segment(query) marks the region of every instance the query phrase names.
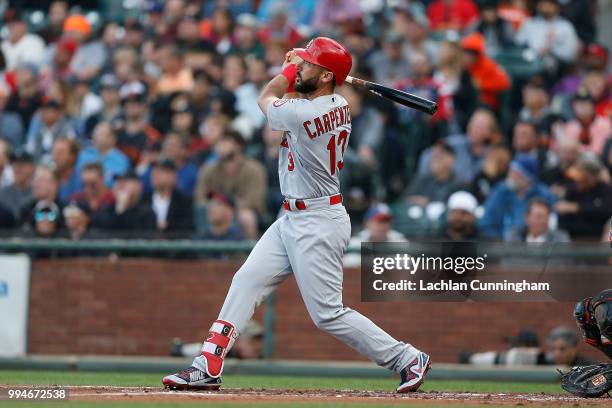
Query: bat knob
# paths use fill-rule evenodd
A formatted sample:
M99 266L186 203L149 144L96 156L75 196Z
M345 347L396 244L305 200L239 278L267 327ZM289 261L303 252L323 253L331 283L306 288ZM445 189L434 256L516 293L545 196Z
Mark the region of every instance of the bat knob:
M433 116L438 110L438 104L434 102L429 109L429 111L428 113Z

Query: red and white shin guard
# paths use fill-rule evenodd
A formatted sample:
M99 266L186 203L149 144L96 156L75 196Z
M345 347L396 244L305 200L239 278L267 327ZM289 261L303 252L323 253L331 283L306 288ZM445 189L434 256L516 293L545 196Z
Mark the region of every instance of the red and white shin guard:
M233 345L238 335L237 331L232 323L222 320L218 320L213 323L210 329L208 336L202 347L201 355L206 361L206 371L209 376L215 378L219 377L222 374L224 358L227 352Z

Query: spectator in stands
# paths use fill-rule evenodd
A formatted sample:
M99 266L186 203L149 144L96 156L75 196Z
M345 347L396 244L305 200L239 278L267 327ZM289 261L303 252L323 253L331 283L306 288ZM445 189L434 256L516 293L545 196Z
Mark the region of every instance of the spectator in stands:
M486 45L486 54L493 57L502 51L510 49L515 46L514 38L515 34L511 24L499 16L497 8L498 4L498 0L485 0L479 2L481 18L476 23L474 27L475 31L480 33L484 37Z
M64 208L62 212L69 238L74 241L84 239L92 238L96 237L95 231L92 230L91 225L91 220L92 212L90 207L84 202L72 202Z
M187 145L183 139L176 133L168 133L165 138L162 144L162 148L160 154L163 158L171 161L175 164L177 171L176 190L185 196L192 197L196 183L198 168L193 162L187 160L188 156ZM153 167L151 164L142 177L145 188L145 192L151 192L151 172Z
M417 2L399 1L393 6L392 10L394 11L392 23L392 27L393 31L400 32L406 40L404 43L404 51L405 55L412 55L413 52L418 51L425 52L429 60L435 65L437 65L438 59L438 45L433 39L429 37L429 22L423 5Z
M262 58L264 56L265 50L261 42L259 42L259 23L255 15L248 13L244 13L237 16L235 29L234 30L234 43L230 52L246 57Z
M607 141L602 155L603 163L606 167L609 173L612 174L612 138Z
M443 240L458 241L472 241L480 239L476 223L476 218L475 214L478 204L476 198L470 193L466 191L457 191L450 195L447 205L446 225L441 237Z
M0 229L11 229L17 225L17 221L14 213L8 208L0 202Z
M466 68L470 74L480 94L480 102L495 110L499 109L499 94L504 91L510 88L510 79L505 70L494 61L486 55L486 46L484 37L480 33L476 32L468 35L461 40L461 46L464 51L464 63Z
M444 143L438 143L431 148L430 173L417 176L410 185L405 194L406 199L411 203L425 207L431 202L446 202L451 194L460 188L460 183L454 173L455 159L455 154L452 148Z
M596 43L592 43L584 46L583 52L576 62L578 70L573 70L563 77L555 84L551 90L552 96L562 95L568 97L578 92L583 83L584 78L588 72L592 72L605 71L609 61L609 54L607 49L601 45Z
M339 31L342 27L361 20L363 14L359 0L319 0L316 5L314 16L312 23L312 28L317 32L323 33L327 35L336 35L341 34Z
M42 102L39 116L34 117L29 126L25 148L34 158L38 162L51 161L51 152L54 141L59 138L76 139L77 135L68 118L61 103L56 100L45 98Z
M361 195L369 197L373 194L374 185L379 167L379 159L378 154L384 138L384 120L382 115L379 111L368 104L362 93L351 87L343 87L339 92L345 97L351 109L351 118L353 127L349 141L343 156L344 168L343 176L341 180L343 192L352 189L358 189ZM274 177L278 178L278 170Z
M182 51L190 52L191 51L201 51L211 49L213 48L209 44L205 44L201 41L200 34L200 21L196 15L186 15L179 23L177 27L177 32L176 43ZM143 27L139 24L139 25L142 33Z
M447 130L449 134L454 134L465 133L469 119L477 107L479 98L478 93L474 86L469 73L465 68L462 61L462 51L459 45L459 37L456 35L447 35L441 42L439 47L438 66L434 73L434 81L439 84L438 93L438 104L441 111L446 112Z
M118 235L125 237L149 237L157 228L156 216L151 206L142 201L142 183L139 178L133 171L121 175L117 176L113 188L112 193L115 200L113 204L104 208L101 212L98 218L98 222L92 224L103 230L109 230Z
M36 167L32 181L32 199L21 207L19 221L33 225L33 217L36 211L34 210L38 202L49 202L54 203L59 210L61 206L58 199L58 180L54 171L51 167L44 165L40 165ZM57 215L61 218L61 213Z
M543 144L538 136L536 127L534 123L527 121L522 121L520 120L515 123L513 130L512 143L514 154L525 154L530 156L536 160L538 164L539 174L554 166L557 160L553 152L542 146Z
M595 103L595 111L598 116L608 117L612 117L612 83L609 83L608 79L608 75L605 70L591 70L584 75L582 85L592 97Z
M227 194L220 192L211 192L208 196L206 212L207 225L203 232L196 237L199 239L205 240L226 241L239 241L245 239L238 222L236 218L236 205L233 199Z
M594 41L596 36L595 17L597 14L597 2L593 2L589 0L568 0L564 1L559 1L561 8L561 15L569 21L575 29L578 37L583 44L587 44Z
M401 32L390 31L385 34L382 45L382 49L372 53L368 60L368 66L371 70L374 81L381 84L391 86L397 81L410 75L410 61L409 57L404 50L404 38Z
M156 223L158 231L171 234L192 231L194 228L192 199L177 190L177 168L174 162L168 159L162 159L153 165L151 176L152 193L148 194L143 198L143 202L151 207L156 216Z
M544 83L544 78L541 76L535 76L522 88L522 100L523 104L518 116L519 120L532 122L536 126L536 130L539 135L551 136L551 127L554 122L560 119L557 115L552 114L550 107L550 98Z
M500 133L498 129L496 118L490 110L481 108L473 113L468 123L467 130L467 135L451 135L444 141L455 151L455 163L454 172L460 181L466 183L470 183L474 178L480 169L485 156L487 146L493 144L498 144L500 141ZM432 148L428 148L421 154L418 167L418 174L421 175L429 173L431 168L431 162Z
M78 77L72 77L69 82L73 90L73 99L72 103L75 109L71 113L75 128L78 134L82 139L90 135L85 133L85 127L88 120L103 110L103 101L97 93L93 92L90 86L89 80L81 79Z
M85 131L87 136L91 135L95 126L98 122L105 121L110 122L114 129L118 126L121 115L121 102L119 93L120 85L119 81L114 74L105 74L100 79L100 95L103 102L103 109L99 112L88 119L85 125Z
M592 361L578 354L579 342L579 337L575 329L567 327L555 327L548 335L546 341L546 360L548 364L561 365L571 366L569 367L595 364Z
M211 103L213 98L211 94L213 92L214 80L205 70L197 70L193 72L194 78L194 86L190 93L190 103L199 124L210 112L211 110Z
M112 207L115 203L115 197L112 190L107 189L104 179L104 170L102 164L96 162L84 165L80 172L83 190L70 197L70 201L87 204L92 212L92 224L97 227L102 227L100 219L101 216L107 208Z
M255 59L251 58L246 60L247 72L247 81L241 84L235 91L236 97L236 108L239 114L248 122L250 129L259 129L265 124L265 117L261 111L253 106L252 101L261 91L269 79L266 65L264 61L260 59Z
M175 45L171 44L165 44L158 52L162 70L162 74L157 82L154 92L158 95L165 95L177 92L189 91L193 86L193 75L191 71L184 63L183 56Z
M188 96L184 93L179 93L170 103L171 116L170 121L170 131L179 135L187 143L191 143L194 138L196 138L197 132L197 125L195 115L190 106Z
M50 2L48 13L48 24L37 33L44 40L46 44L51 44L57 42L62 35L64 22L68 16L69 8L69 2L65 0L57 0Z
M130 160L131 164L135 166L139 164L142 152L145 148L154 144L161 140L161 134L150 124L148 116L148 107L146 103L146 90L144 85L140 82L134 82L123 85L120 90L120 94L125 116L125 123L118 133L117 146Z
M275 42L282 43L287 50L296 47L304 39L293 25L289 17L290 9L286 3L278 1L269 7L269 18L266 22L265 26L260 30L260 38L263 43L267 45L268 43Z
M246 236L253 239L258 235L258 219L265 214L265 200L267 192L266 175L265 170L262 164L244 155L244 140L238 132L229 129L214 147L219 160L215 163L203 166L199 169L195 193L196 205L204 205L211 191L223 191L235 198L238 210L238 218L242 229Z
M612 186L609 181L602 181L601 176L604 169L598 158L591 156L585 156L578 160L572 170L574 183L568 187L564 198L556 204L555 208L559 216L560 226L569 232L573 239L599 239L603 226L610 217L610 210L612 206Z
M64 37L76 41L79 45L77 50L71 61L71 69L80 80L88 81L94 79L100 72L108 57L104 44L92 35L92 28L90 23L85 16L74 14L65 19L63 29Z
M297 25L309 26L312 22L316 5L316 1L312 0L262 0L256 10L256 14L258 19L263 22L268 22L275 5L279 3L285 3L292 12L292 19Z
M565 243L570 242L570 237L565 231L556 229L550 229L550 217L552 213L552 209L550 203L539 197L534 197L529 201L525 216L525 226L512 229L506 240L510 242L543 243Z
M36 202L28 218L30 221L25 227L26 236L33 235L37 237L48 238L52 238L59 235L61 224L61 210L55 202L43 200Z
M612 123L610 117L606 117L598 115L595 109L595 102L592 96L585 90L580 90L572 99L572 110L575 118L564 125L563 130L563 138L574 138L579 140L584 150L589 151L598 155L602 154L604 145L612 136Z
M266 171L268 190L266 201L268 212L273 215L278 213L284 199L280 189L280 181L278 175L279 157L280 151L279 146L283 132L272 130L267 123L262 130L262 137L264 146L257 158L264 166ZM346 164L346 155L345 162Z
M401 233L392 229L393 217L392 213L388 205L384 203L379 203L371 205L364 217L363 229L357 234L352 237L349 244L350 247L358 247L363 242L407 242L406 237ZM359 253L349 253L345 254L343 263L345 267L359 266L361 259Z
M541 178L543 182L550 186L550 189L559 197L564 197L567 186L572 183L570 176L570 169L575 165L581 154L581 148L580 143L577 139L571 138L561 138L554 146L552 150L556 157L556 164L546 169L541 172Z
M116 176L126 173L130 167L129 159L120 150L116 148L117 140L117 136L114 131L110 122L103 121L98 123L94 129L92 137L93 145L85 148L79 153L76 167L79 172L86 164L93 163L101 163L104 173L104 180L107 187L111 187Z
M216 7L209 19L205 20L204 24L201 25L201 29L200 31L202 39L206 41L207 45L214 47L217 54L226 55L231 48L232 42L232 34L234 23L234 19L230 12L224 7Z
M410 69L411 73L410 77L401 79L394 84L394 88L426 98L430 100L438 100L439 88L439 84L432 78L432 65L426 52L417 50L411 51ZM412 127L418 127L417 133L424 135L428 131L435 135L436 126L443 120L448 118L447 112L445 112L446 105L442 104L436 113L433 117L403 106L398 106L399 114L399 121L402 126L407 128Z
M578 48L578 38L574 28L569 21L560 16L560 5L558 0L537 0L537 15L523 23L517 35L517 43L526 46L537 54L538 58L542 58L549 73L556 75L559 68L559 63L566 64L572 63L576 59Z
M57 176L59 180L59 189L58 196L61 203L67 203L72 195L82 190L82 186L80 171L76 167L77 159L79 152L79 146L77 141L61 137L55 140L52 149L52 162Z
M6 109L9 97L10 97L10 90L8 86L0 83L0 137L8 141L14 149L22 146L24 135L24 127L20 115L15 112L7 111Z
M5 187L11 185L14 181L14 173L10 162L11 152L11 145L7 140L0 138L0 188Z
M18 12L13 9L8 9L4 15L4 20L8 29L8 37L2 42L1 47L3 53L6 61L6 69L12 70L24 64L31 64L37 67L43 63L43 59L45 46L44 41L37 35L33 33L28 33L28 22L19 16Z
M34 65L22 64L17 69L15 75L16 87L16 91L11 94L5 108L5 111L17 113L21 118L24 129L28 129L31 119L40 106L42 101L42 96L38 87L38 70Z
M220 114L209 114L201 124L199 130L200 135L199 139L193 141L189 149L190 155L195 163L200 164L208 164L216 159L214 149L214 147L223 136L228 126L228 121L226 117Z
M479 203L483 203L487 198L495 187L506 178L507 173L510 161L512 156L508 148L500 145L488 147L485 151L483 162L478 172L470 184L469 190L477 199Z
M364 218L365 224L365 229L360 232L356 237L360 242L403 242L407 241L403 234L391 229L393 217L389 207L384 203L379 203L371 206L366 213ZM357 242L352 239L351 242Z
M465 30L476 22L479 16L479 12L475 3L471 0L435 0L429 4L427 11L428 17L433 30L441 32L449 30L453 30L461 32Z
M537 163L532 157L525 155L517 155L511 162L507 179L496 187L484 203L484 214L478 223L478 227L483 236L490 239L503 239L508 237L512 228L519 228L524 226L526 209L530 199L537 196L542 198L551 205L556 202L556 198L547 187L539 182L537 174Z
M13 170L14 180L12 184L0 188L0 205L4 208L12 213L14 220L19 220L21 216L21 209L32 201L32 180L34 172L34 164L32 156L22 149L18 149L13 155L11 159L11 166Z
M46 69L41 70L41 76L43 79L44 89L49 87L48 83L54 80L68 81L74 78L74 74L71 68L71 62L79 44L71 39L63 38L54 45L54 51L52 60Z

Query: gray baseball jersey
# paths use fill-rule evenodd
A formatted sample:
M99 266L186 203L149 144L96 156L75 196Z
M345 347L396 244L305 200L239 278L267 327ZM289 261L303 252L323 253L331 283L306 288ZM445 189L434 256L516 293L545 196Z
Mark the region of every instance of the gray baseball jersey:
M351 128L350 112L346 100L338 94L319 96L312 101L305 99L279 99L268 104L268 119L270 127L274 130L284 131L279 158L279 174L281 191L286 198L312 198L332 195L339 193L340 175L343 166L342 157L347 146Z
M330 205L329 196L339 193L339 174L343 167L342 160L351 129L349 109L345 99L337 94L318 97L313 100L301 99L278 99L268 105L268 119L272 129L285 131L281 147L279 175L283 194L290 199L306 199L306 209L289 211L274 222L258 241L246 260L234 277L226 299L219 315L219 319L232 323L239 333L262 300L290 275L294 276L309 314L317 327L329 333L380 365L399 373L420 351L411 345L396 340L361 314L342 305L343 255L351 237L351 226L348 214L342 204ZM195 358L193 365L205 371L206 359L201 356Z

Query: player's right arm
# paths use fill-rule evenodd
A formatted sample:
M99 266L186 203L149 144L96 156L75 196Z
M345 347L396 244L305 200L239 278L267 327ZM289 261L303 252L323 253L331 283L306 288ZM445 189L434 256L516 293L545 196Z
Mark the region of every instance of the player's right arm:
M294 51L288 51L285 56L285 60L282 66L282 73L273 78L264 88L258 98L258 105L266 117L269 119L269 107L278 100L285 96L285 99L298 98L299 94L293 91L293 87L288 86L293 83L297 74L297 69L296 65L301 59L296 55ZM290 130L288 129L274 129L277 130ZM275 103L280 106L280 103Z
M279 74L270 81L264 88L258 98L258 104L260 108L266 117L268 117L268 107L277 100L279 100L284 95L289 83L288 79L283 75Z

